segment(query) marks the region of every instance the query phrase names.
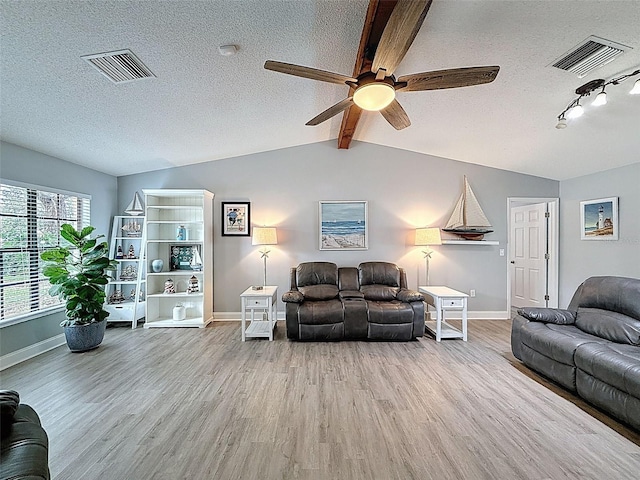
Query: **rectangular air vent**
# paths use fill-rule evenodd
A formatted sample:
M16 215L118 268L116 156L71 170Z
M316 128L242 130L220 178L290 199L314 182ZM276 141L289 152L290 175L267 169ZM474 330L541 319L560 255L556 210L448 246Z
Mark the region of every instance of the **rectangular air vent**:
M129 82L146 78L151 78L156 76L129 50L121 50L117 51L83 56L81 58L85 60L110 80L115 83L122 83Z
M580 44L552 63L551 66L574 73L581 79L590 72L607 64L631 48L624 45L594 36L590 36Z

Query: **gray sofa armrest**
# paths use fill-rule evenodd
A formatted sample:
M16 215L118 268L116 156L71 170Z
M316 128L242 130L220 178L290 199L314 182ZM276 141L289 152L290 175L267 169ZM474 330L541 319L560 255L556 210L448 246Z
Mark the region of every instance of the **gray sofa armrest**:
M304 300L304 296L300 291L296 291L290 290L292 291L285 292L282 297L282 301L286 303L302 303Z
M538 308L527 307L518 309L518 314L527 319L533 321L563 325L567 325L574 324L576 319L576 312L570 310L547 308Z
M417 291L408 289L401 289L398 293L396 298L400 301L405 303L418 302L424 301L424 297L423 294Z

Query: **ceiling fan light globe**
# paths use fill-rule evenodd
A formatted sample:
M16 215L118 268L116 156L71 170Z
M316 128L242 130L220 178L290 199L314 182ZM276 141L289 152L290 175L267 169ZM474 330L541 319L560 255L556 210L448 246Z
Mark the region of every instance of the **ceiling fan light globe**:
M389 105L395 98L395 90L390 84L379 82L373 82L361 86L354 92L353 99L354 103L363 110L372 111L380 111Z
M606 92L602 91L596 97L592 103L593 106L598 106L605 105L607 102L607 97Z
M583 115L584 111L583 107L579 104L575 106L567 113L567 117L573 119L577 118Z

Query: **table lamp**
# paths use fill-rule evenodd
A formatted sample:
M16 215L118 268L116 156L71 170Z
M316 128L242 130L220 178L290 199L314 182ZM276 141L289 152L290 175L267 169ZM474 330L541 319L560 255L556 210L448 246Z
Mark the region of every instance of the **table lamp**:
M424 255L426 266L426 285L429 285L429 260L434 250L429 249L428 246L435 245L441 245L442 243L440 232L440 229L435 227L428 228L420 228L416 229L415 240L415 246L427 246L427 248L422 251Z
M252 245L277 245L277 232L275 227L253 227L252 232ZM264 281L263 285L267 286L267 259L270 252L265 246L260 252L264 262Z

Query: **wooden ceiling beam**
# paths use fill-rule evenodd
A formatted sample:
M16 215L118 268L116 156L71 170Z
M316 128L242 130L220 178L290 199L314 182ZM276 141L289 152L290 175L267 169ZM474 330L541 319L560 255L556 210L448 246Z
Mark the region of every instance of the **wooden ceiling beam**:
M370 0L369 6L366 15L360 42L353 73L353 77L370 70L375 52L383 31L398 0ZM362 110L354 104L350 107L344 113L338 138L338 149L348 149L360 118ZM355 90L351 88L348 96L352 96Z

